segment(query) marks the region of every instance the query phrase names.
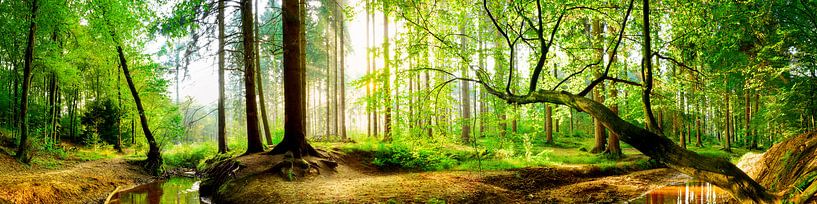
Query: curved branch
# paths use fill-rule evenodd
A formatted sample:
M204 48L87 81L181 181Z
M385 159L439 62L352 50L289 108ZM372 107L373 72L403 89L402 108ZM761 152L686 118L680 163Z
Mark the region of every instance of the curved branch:
M599 60L594 63L590 64L589 64L582 68L581 70L570 75L561 81L555 86L550 90L554 91L561 85L572 77L582 73L583 72L588 68L592 66L595 66L601 63L601 60Z

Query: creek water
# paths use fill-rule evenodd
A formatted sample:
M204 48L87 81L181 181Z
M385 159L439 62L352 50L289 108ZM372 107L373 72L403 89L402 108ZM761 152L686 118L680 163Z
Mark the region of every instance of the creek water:
M162 203L185 204L189 204L208 203L199 197L199 181L193 178L179 177L173 177L169 179L157 181L141 185L128 189L119 191L116 195L114 195L110 203L117 204L157 204Z
M715 186L705 182L693 180L682 184L666 186L649 192L642 197L641 197L630 202L632 203L641 204L652 204L675 203L731 203L731 197L724 191Z

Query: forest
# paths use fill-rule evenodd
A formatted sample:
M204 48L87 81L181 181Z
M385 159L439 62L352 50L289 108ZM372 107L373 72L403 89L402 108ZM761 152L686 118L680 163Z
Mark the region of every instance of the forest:
M798 203L817 203L817 46L817 1L805 0L319 0L0 0L0 75L0 203Z

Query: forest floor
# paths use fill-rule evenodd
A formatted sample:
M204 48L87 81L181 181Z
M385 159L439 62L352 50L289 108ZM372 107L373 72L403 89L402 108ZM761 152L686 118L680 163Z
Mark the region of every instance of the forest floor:
M533 202L582 203L597 202L622 202L634 199L651 190L674 183L682 182L690 178L668 168L651 169L642 167L625 166L604 169L590 165L570 165L550 167L531 167L507 170L477 171L440 171L418 172L405 171L387 172L370 165L371 152L359 152L343 153L332 151L333 157L340 161L335 173L329 173L288 181L269 171L268 167L281 157L258 154L240 157L238 161L245 166L236 173L236 178L224 185L218 193L224 201L232 203L380 203L384 202L413 203L439 203L443 201L450 203L510 203Z
M76 163L57 170L47 169L35 169L23 166L7 155L0 153L0 164L4 166L0 172L0 203L8 202L15 203L80 203L97 202L117 187L126 187L141 183L149 182L153 177L145 174L139 166L131 164L122 158L106 159Z

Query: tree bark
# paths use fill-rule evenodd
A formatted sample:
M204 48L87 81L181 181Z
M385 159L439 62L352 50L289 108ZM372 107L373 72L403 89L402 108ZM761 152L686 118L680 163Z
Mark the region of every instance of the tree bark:
M218 14L217 18L218 24L218 78L219 88L218 105L217 109L218 113L218 128L217 132L218 148L218 153L225 153L229 151L226 140L226 134L225 89L225 18L225 0L218 0Z
M305 156L322 156L306 141L305 112L306 111L305 104L306 100L305 87L305 68L302 64L303 59L302 46L304 46L299 39L303 29L303 25L300 17L303 11L297 0L284 0L282 9L283 17L283 39L284 91L285 119L284 136L283 140L270 151L270 154L283 154L290 151L296 159Z
M605 153L609 156L613 158L619 158L623 156L620 146L619 137L615 132L611 131L608 138L607 143L607 147ZM611 83L610 88L609 86L610 92L610 98L614 100L617 96L618 91L615 87L615 83ZM614 114L618 115L619 113L618 105L614 103L610 105L610 109Z
M244 77L245 99L247 138L247 149L245 153L246 154L261 152L264 150L259 132L258 115L256 98L255 75L256 68L255 63L256 54L254 49L255 45L253 9L252 0L242 0L240 9L242 26L243 46Z
M37 0L31 0L31 14L27 45L26 46L24 58L24 69L22 89L20 105L20 140L16 154L16 159L21 162L28 163L32 160L29 155L28 126L28 119L27 115L28 107L28 95L31 82L33 57L34 51L36 31L37 30L36 19L38 8L38 4Z

